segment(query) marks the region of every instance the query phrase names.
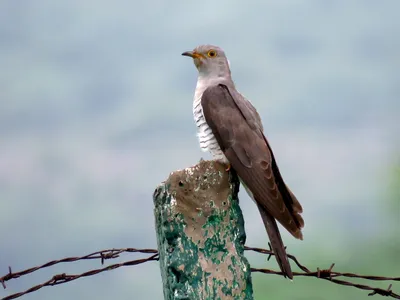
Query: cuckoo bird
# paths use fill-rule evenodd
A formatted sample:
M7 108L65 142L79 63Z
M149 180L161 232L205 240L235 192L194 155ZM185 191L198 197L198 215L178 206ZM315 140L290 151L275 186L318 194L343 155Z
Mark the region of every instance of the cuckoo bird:
M229 62L223 50L217 46L209 45L200 45L192 51L185 51L182 55L191 57L198 71L198 76L193 105L193 113L198 132L199 143L203 151L209 151L215 160L227 165L227 172L231 167L235 170L247 192L257 205L278 264L285 277L293 278L285 248L277 224L276 220L297 239L302 239L302 229L304 222L301 216L302 208L299 202L284 181L278 167L271 148L264 134L260 116L252 104L236 90L231 74Z

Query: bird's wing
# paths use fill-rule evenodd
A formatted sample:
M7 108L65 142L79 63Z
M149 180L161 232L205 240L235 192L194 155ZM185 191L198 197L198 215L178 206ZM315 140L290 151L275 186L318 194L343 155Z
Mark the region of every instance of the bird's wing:
M203 93L201 103L205 119L212 131L221 149L243 182L252 193L257 204L275 218L296 238L302 239L301 229L304 225L304 221L300 215L302 208L300 204L284 182L278 168L271 149L263 133L260 117L252 105L234 89L222 84L208 87Z

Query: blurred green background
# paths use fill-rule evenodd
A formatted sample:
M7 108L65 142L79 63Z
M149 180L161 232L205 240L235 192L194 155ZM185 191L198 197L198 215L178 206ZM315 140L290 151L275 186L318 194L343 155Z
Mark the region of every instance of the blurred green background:
M156 248L152 195L154 189L171 171L195 164L201 157L208 159L209 155L199 150L192 114L192 99L197 73L191 62L179 54L203 43L212 43L224 48L230 60L233 77L238 87L257 107L284 178L304 207L304 241L297 241L282 230L289 251L310 268L327 268L335 261L337 271L392 276L400 275L400 20L400 1L369 1L289 0L236 2L230 1L47 1L2 0L0 7L0 275L6 274L8 264L16 271L58 258L81 255L106 248L121 247ZM23 299L163 299L158 264L154 263L121 269L26 295ZM276 276L255 274L253 278L256 299L369 299L366 292L311 278L296 278L293 283ZM76 274L100 266L99 262L83 262L74 264L66 264L9 282L6 290L0 289L0 297L23 290L63 272ZM241 190L241 204L244 213L248 246L266 247L268 240L256 208L246 194ZM264 256L246 253L254 267L276 268L275 261L266 262ZM388 283L365 282L385 289ZM400 284L394 284L394 290L400 294ZM135 259L132 254L119 260Z

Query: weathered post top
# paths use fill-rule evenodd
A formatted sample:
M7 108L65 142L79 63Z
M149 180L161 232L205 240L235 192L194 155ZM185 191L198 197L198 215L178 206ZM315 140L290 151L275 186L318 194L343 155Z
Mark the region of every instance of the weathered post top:
M244 256L244 245L245 241L244 222L238 201L239 182L237 176L231 172L226 172L224 166L214 161L202 161L195 166L171 173L167 180L156 188L154 195L156 228L160 261L160 266L163 283L165 300L178 299L202 300L209 299L253 299L250 267L247 260Z

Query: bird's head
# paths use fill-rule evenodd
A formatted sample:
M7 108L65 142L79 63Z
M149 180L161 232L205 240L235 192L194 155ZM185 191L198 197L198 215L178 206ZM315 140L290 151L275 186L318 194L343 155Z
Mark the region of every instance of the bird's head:
M195 65L199 72L199 75L217 77L223 77L230 76L229 62L223 50L219 47L211 45L200 45L192 51L187 51L182 53L183 56L187 56L192 57Z

